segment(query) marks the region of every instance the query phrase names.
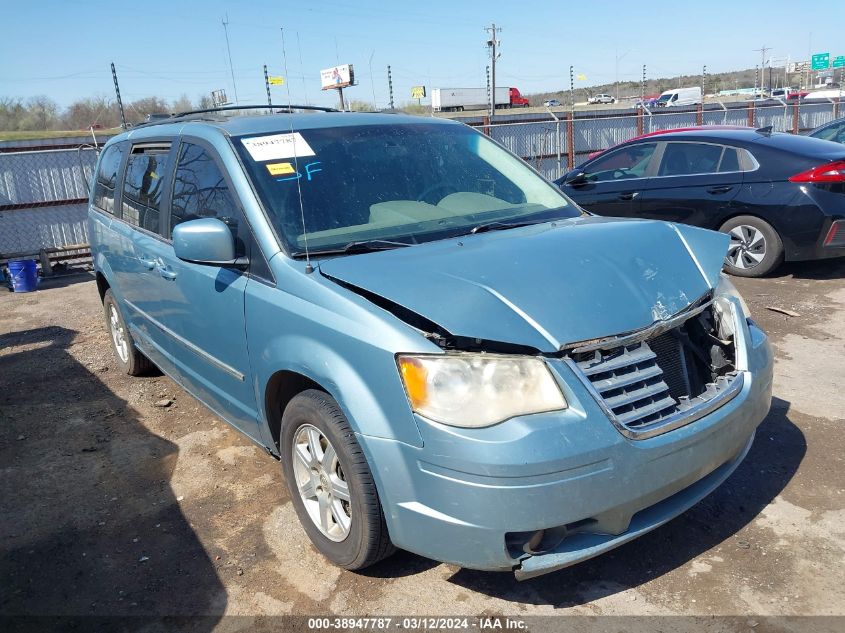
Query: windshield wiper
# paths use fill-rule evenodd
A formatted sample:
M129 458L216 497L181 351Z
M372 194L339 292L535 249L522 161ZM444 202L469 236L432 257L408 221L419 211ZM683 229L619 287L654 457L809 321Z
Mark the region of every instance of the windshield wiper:
M541 220L506 222L496 221L477 225L470 230L468 234L474 234L491 231L504 230L553 221L549 219L543 219Z
M350 242L341 247L322 250L315 250L310 252L314 255L333 254L343 254L362 253L393 249L395 248L411 246L411 243L380 239L374 239L370 240L363 240Z

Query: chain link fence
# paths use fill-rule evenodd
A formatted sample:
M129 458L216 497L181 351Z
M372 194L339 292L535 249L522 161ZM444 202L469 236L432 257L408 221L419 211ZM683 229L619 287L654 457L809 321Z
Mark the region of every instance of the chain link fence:
M491 123L489 119L470 120L468 124L479 129L525 160L549 179L554 179L584 162L593 154L646 133L703 125L730 125L760 128L770 126L775 131L801 134L845 114L845 102L827 100L823 102L762 104L710 104L691 109L666 111L633 110L629 113L612 112L608 115L601 112L549 113L541 119L525 115L514 121Z
M42 266L46 256L56 259L69 259L84 252L88 244L87 221L88 185L91 181L97 158L96 148L86 145L73 147L63 146L51 148L36 145L23 147L0 146L0 262L17 257L41 256ZM67 247L81 246L76 250Z

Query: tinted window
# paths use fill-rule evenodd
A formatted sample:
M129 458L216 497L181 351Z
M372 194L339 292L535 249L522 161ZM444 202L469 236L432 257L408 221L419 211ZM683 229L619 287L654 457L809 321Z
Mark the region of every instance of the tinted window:
M147 147L134 147L128 159L122 199L122 218L131 224L138 226L153 232L159 232L159 216L163 185L168 166L169 146L160 145Z
M820 139L833 141L841 143L845 143L845 121L835 125L831 125L823 129L811 134L812 137Z
M246 255L247 245L250 239L249 228L229 189L226 179L211 155L199 145L183 143L180 150L174 180L171 213L170 232L178 223L201 218L217 218L229 226L236 241L236 252L239 257Z
M700 143L669 143L666 147L658 174L660 176L668 176L717 173L723 150L723 146Z
M94 205L103 210L109 213L114 214L115 189L118 171L123 157L124 147L121 145L112 145L105 150L101 158L94 187Z
M598 158L587 167L587 179L592 182L644 177L648 165L656 147L656 143L643 143L629 146L616 150Z
M722 155L718 170L720 173L740 171L739 155L738 150L734 148L726 147Z

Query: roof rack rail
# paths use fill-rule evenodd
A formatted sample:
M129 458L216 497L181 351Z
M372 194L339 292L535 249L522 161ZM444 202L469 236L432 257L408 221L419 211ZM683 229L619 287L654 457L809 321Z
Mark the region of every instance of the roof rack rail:
M131 129L159 125L173 122L176 119L191 117L197 115L239 110L248 110L263 109L278 110L282 113L289 113L295 110L303 110L329 112L341 112L333 108L317 106L288 104L274 105L263 104L259 105L253 105L223 106L212 108L194 110L171 114L167 116L131 125Z
M201 114L225 111L243 110L266 109L307 110L329 112L340 112L336 108L306 105L284 104L276 105L261 104L263 105L249 105L221 106L213 108L200 109L182 112L171 115L171 119L196 114Z

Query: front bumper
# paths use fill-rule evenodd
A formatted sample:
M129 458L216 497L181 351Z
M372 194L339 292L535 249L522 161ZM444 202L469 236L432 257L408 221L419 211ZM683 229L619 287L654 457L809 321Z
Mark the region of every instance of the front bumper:
M702 499L732 473L749 449L757 426L769 411L772 381L772 355L765 335L753 325L745 325L745 369L743 390L725 405L686 426L652 438L635 440L623 437L565 363L552 361L570 406L566 411L521 417L487 429L457 429L419 419L424 445L422 449L383 439L361 437L362 445L374 470L391 538L396 546L441 561L481 570L514 570L518 578L528 578L586 560L660 526ZM579 529L548 551L531 555L507 545L508 535L552 529L576 525Z

